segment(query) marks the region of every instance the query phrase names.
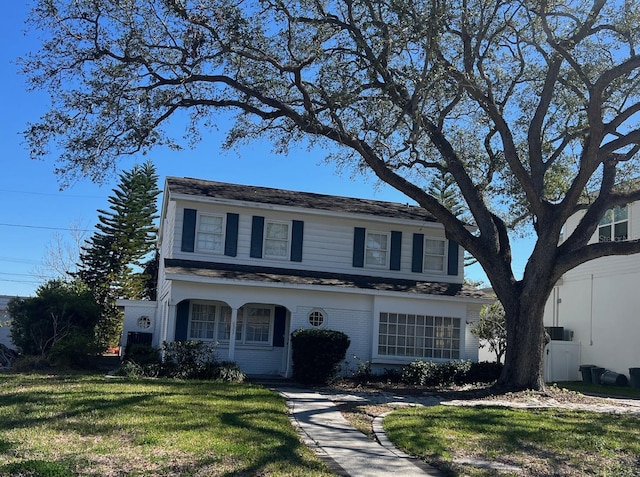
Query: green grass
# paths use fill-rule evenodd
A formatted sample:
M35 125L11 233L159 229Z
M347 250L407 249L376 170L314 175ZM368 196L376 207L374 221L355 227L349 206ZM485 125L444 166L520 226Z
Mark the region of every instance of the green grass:
M572 382L558 382L556 386L585 394L592 394L606 396L625 397L627 398L640 399L640 388L636 388L628 386L599 385L588 383L584 383L581 381L576 381Z
M514 475L543 476L640 476L640 417L636 416L567 411L555 409L530 410L487 407L434 406L423 408L407 408L395 411L385 418L384 425L389 437L398 447L435 465L450 475L479 476ZM483 460L513 465L522 469L522 474L479 469L455 462L466 455L472 455Z
M34 375L0 374L0 475L16 475L21 468L24 475L53 476L75 475L90 476L125 475L129 476L198 475L207 476L300 475L331 475L323 464L299 440L286 415L286 406L283 398L259 386L195 381L109 379L93 375Z

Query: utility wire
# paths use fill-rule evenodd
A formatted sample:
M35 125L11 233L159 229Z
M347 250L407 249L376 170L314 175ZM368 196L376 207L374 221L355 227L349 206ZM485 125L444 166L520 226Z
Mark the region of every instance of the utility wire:
M74 229L58 227L36 226L34 225L18 224L0 223L0 226L9 227L29 228L32 229L56 230L61 231L73 231L71 230L82 232L94 232L90 229Z

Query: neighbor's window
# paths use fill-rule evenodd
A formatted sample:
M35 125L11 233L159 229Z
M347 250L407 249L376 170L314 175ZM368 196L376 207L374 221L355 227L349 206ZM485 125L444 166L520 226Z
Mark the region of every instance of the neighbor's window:
M445 240L433 239L426 238L424 246L424 260L423 264L425 271L430 271L443 272L445 268Z
M388 267L389 247L389 234L383 233L367 232L365 248L365 265L373 267Z
M628 239L628 210L627 206L616 206L615 208L608 210L600 221L598 230L599 242L620 241L624 241Z
M281 258L287 258L289 255L290 230L289 223L283 222L273 222L267 221L265 229L264 246L264 257Z
M223 216L203 215L199 215L196 234L196 251L216 253L222 253L224 244Z
M460 355L460 318L382 312L380 318L378 336L378 354L384 356L395 356L399 357L459 359Z

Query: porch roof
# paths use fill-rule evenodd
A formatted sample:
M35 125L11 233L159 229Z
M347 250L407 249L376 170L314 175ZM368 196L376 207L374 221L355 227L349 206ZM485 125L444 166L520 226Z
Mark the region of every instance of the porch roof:
M175 259L165 259L165 270L168 275L181 275L215 279L253 282L274 283L282 283L294 285L319 286L406 293L420 295L428 295L483 299L489 298L485 293L468 285L456 283L422 281L361 275L333 273L309 270L289 269L236 264Z

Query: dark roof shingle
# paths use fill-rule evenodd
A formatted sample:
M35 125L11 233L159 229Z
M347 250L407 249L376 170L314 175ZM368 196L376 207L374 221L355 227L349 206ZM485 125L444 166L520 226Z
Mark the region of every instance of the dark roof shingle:
M303 270L277 268L175 259L165 259L165 270L167 274L190 275L216 279L238 280L259 282L284 283L295 285L306 285L399 292L421 295L434 295L473 298L487 298L484 293L470 286L457 283L432 282L337 273Z
M378 216L394 218L435 222L435 218L422 208L398 203L320 194L307 192L302 192L264 187L251 186L189 178L167 177L167 184L170 193L199 196L286 206Z

